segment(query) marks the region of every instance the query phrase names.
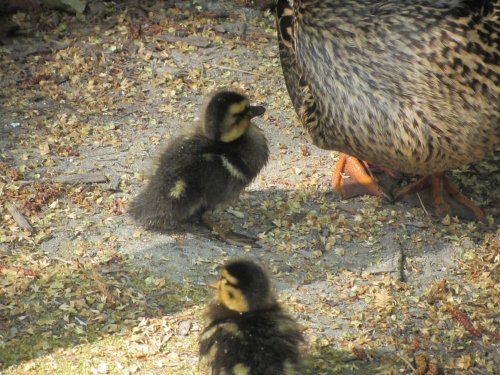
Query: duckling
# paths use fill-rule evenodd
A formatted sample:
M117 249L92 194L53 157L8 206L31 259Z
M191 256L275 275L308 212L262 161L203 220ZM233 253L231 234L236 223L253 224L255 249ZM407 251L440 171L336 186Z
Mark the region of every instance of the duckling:
M478 219L485 218L482 210L444 179L444 171L481 160L500 147L500 111L499 0L386 0L277 0L277 24L281 62L287 88L298 116L315 145L320 148L341 151L339 165L333 176L334 187L345 197L350 197L347 182L357 179L372 194L388 196L370 174L369 165L376 165L393 171L424 176L422 180L395 192L395 199L431 184L437 213L449 210L443 200L443 190L472 211Z
M251 122L251 118L264 114L265 108L261 106L251 106L247 97L237 92L222 90L212 95L204 111L202 123L196 125L188 132L172 140L160 156L158 167L148 184L130 204L129 212L133 219L151 229L168 229L178 224L198 219L206 226L217 233L227 242L238 245L256 245L256 239L252 237L230 231L225 231L216 225L209 216L210 212L236 200L243 189L250 184L267 162L269 151L266 138L258 127Z
M250 260L240 259L231 261L222 268L217 286L217 295L207 309L208 324L201 334L200 341L200 355L202 368L211 370L212 375L234 374L239 375L285 375L302 374L302 363L300 353L300 347L303 342L303 338L297 323L283 311L272 292L270 281L262 267Z

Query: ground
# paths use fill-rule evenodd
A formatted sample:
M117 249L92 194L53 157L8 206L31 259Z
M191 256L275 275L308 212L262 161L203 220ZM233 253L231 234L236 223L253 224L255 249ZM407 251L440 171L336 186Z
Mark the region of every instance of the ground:
M217 267L230 258L243 256L256 259L268 269L284 307L301 323L307 342L303 352L311 374L409 374L423 368L414 356L427 355L447 374L494 374L500 366L498 325L500 321L498 199L498 160L487 161L452 172L456 182L487 210L487 223L463 221L450 216L437 220L418 201L389 204L371 196L342 201L331 189L330 176L337 154L315 148L300 127L287 94L279 64L273 14L244 6L240 1L127 3L94 2L84 17L52 11L19 12L10 18L21 27L18 36L4 39L0 49L0 215L0 374L84 373L197 374L197 340L203 325L203 310L213 294L205 285L217 277ZM261 249L242 248L226 244L204 229L189 225L171 233L151 233L134 224L126 213L127 204L146 182L161 146L195 122L207 94L220 87L232 87L247 93L253 103L266 105L267 113L255 121L268 137L272 157L267 167L234 205L218 215L221 222L258 237Z

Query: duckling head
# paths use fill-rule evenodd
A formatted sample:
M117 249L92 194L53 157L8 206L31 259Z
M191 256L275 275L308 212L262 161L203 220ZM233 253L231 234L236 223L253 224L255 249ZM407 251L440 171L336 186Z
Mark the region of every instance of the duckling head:
M222 269L220 278L217 284L218 294L218 298L221 304L229 309L240 313L244 313L263 309L274 304L275 300L272 294L269 280L263 269L255 263L249 260L236 260L225 265Z
M261 115L265 112L265 108L261 106L251 106L247 97L238 93L230 91L220 91L212 96L205 109L204 120L206 134L211 139L226 142L231 142L237 139L246 133L251 124L251 118Z

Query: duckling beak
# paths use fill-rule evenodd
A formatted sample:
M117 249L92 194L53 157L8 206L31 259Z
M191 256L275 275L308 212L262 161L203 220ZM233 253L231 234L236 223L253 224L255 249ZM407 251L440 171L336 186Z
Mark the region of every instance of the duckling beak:
M265 111L266 110L265 107L261 106L249 106L248 109L248 114L250 118L251 118L262 115Z

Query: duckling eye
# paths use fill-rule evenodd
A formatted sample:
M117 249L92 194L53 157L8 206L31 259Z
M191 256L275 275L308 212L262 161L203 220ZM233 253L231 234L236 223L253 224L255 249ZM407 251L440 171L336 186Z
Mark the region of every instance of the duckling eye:
M247 116L248 112L248 108L247 108L241 112L238 113L233 116L238 120L240 120Z
M233 292L230 291L229 290L227 294L229 299L234 299L234 295Z

